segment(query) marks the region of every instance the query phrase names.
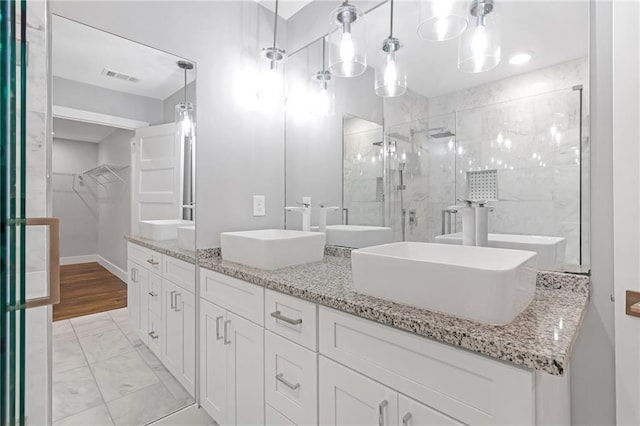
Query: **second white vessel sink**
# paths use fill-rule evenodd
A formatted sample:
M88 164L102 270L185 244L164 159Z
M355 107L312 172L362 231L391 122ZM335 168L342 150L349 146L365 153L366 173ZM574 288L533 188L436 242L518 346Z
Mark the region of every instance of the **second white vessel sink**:
M493 325L504 325L509 323L528 306L534 296L536 281L536 253L527 251L414 242L399 242L352 251L353 284L357 292L420 308L439 312Z
M195 251L195 226L183 226L178 228L177 227L177 232L178 242L179 246L183 249Z
M565 238L560 237L529 235L507 234L498 234L490 233L488 236L488 243L489 247L534 251L538 254L537 266L539 270L561 271L564 266L566 243ZM450 244L462 244L462 233L444 234L436 237L436 242Z
M324 233L276 229L221 233L221 241L222 259L258 268L271 270L306 263L321 261L324 255L325 237Z
M393 230L389 227L368 226L352 225L331 225L326 227L326 236L327 244L331 245L356 248L361 248L389 243L393 241Z
M177 227L181 227L194 225L193 221L181 219L170 219L166 220L144 220L138 222L138 229L140 236L157 241L163 241L177 239L178 235Z

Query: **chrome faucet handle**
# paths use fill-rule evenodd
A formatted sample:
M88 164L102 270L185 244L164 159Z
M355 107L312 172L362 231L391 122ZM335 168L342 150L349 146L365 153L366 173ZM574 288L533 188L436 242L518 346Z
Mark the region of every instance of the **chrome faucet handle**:
M296 204L304 207L305 208L309 208L311 205L309 203L297 202L296 203Z

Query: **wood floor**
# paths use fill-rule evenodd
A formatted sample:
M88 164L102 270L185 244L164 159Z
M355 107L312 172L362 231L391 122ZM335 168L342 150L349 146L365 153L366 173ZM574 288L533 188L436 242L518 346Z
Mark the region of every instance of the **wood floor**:
M127 307L127 288L125 283L97 263L93 262L80 264L61 266L60 281L60 303L53 306L53 321L61 320Z

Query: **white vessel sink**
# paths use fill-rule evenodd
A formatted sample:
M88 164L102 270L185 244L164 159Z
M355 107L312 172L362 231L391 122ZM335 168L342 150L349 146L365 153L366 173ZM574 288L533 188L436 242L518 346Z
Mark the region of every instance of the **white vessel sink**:
M161 241L177 239L177 232L178 227L190 226L194 224L194 221L179 219L170 219L168 220L146 220L138 222L138 227L139 235L146 238L157 241Z
M181 248L194 251L195 249L195 226L184 226L177 228L177 233L178 243Z
M536 253L527 251L414 242L399 242L352 251L353 283L357 292L429 310L436 311L488 324L499 325L508 324L527 307L534 297L536 282Z
M563 270L565 256L566 242L565 238L559 237L528 235L506 234L495 234L489 233L488 240L489 247L523 250L533 251L537 253L537 267L542 270L559 271ZM455 233L438 236L436 238L436 242L450 244L462 244L462 233Z
M221 233L221 247L223 259L258 268L271 270L306 263L321 261L324 255L325 236L323 233L276 229Z
M384 244L389 243L393 241L393 232L391 228L387 227L348 225L331 225L326 227L326 236L327 244L331 245L347 247L360 248Z

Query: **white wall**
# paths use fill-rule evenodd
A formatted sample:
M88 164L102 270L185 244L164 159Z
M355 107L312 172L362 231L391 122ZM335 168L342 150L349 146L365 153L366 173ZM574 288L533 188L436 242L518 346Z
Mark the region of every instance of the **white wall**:
M81 256L95 255L98 250L98 204L95 183L89 182L84 184L77 177L65 175L59 173L77 173L95 167L98 162L98 145L94 143L54 139L52 150L52 213L54 217L60 218L60 246L62 258Z
M97 231L98 235L98 245L97 254L120 269L126 271L127 253L124 235L129 234L131 209L130 190L130 168L126 168L117 173L127 183L114 182L107 187L98 203L99 219ZM130 165L130 140L134 136L134 132L126 130L117 130L98 144L98 163L122 166Z
M282 106L259 110L252 108L252 99L243 98L239 93L251 84L244 71L256 67L259 49L271 44L273 15L255 2L186 2L143 1L137 2L75 1L54 1L51 5L52 12L193 61L197 70L197 176L196 215L199 219L197 231L198 247L219 247L219 232L243 229L282 228L284 223L283 207L284 203L284 128ZM254 194L266 195L266 216L254 218L252 214L252 198ZM286 26L280 24L279 40L286 39Z

